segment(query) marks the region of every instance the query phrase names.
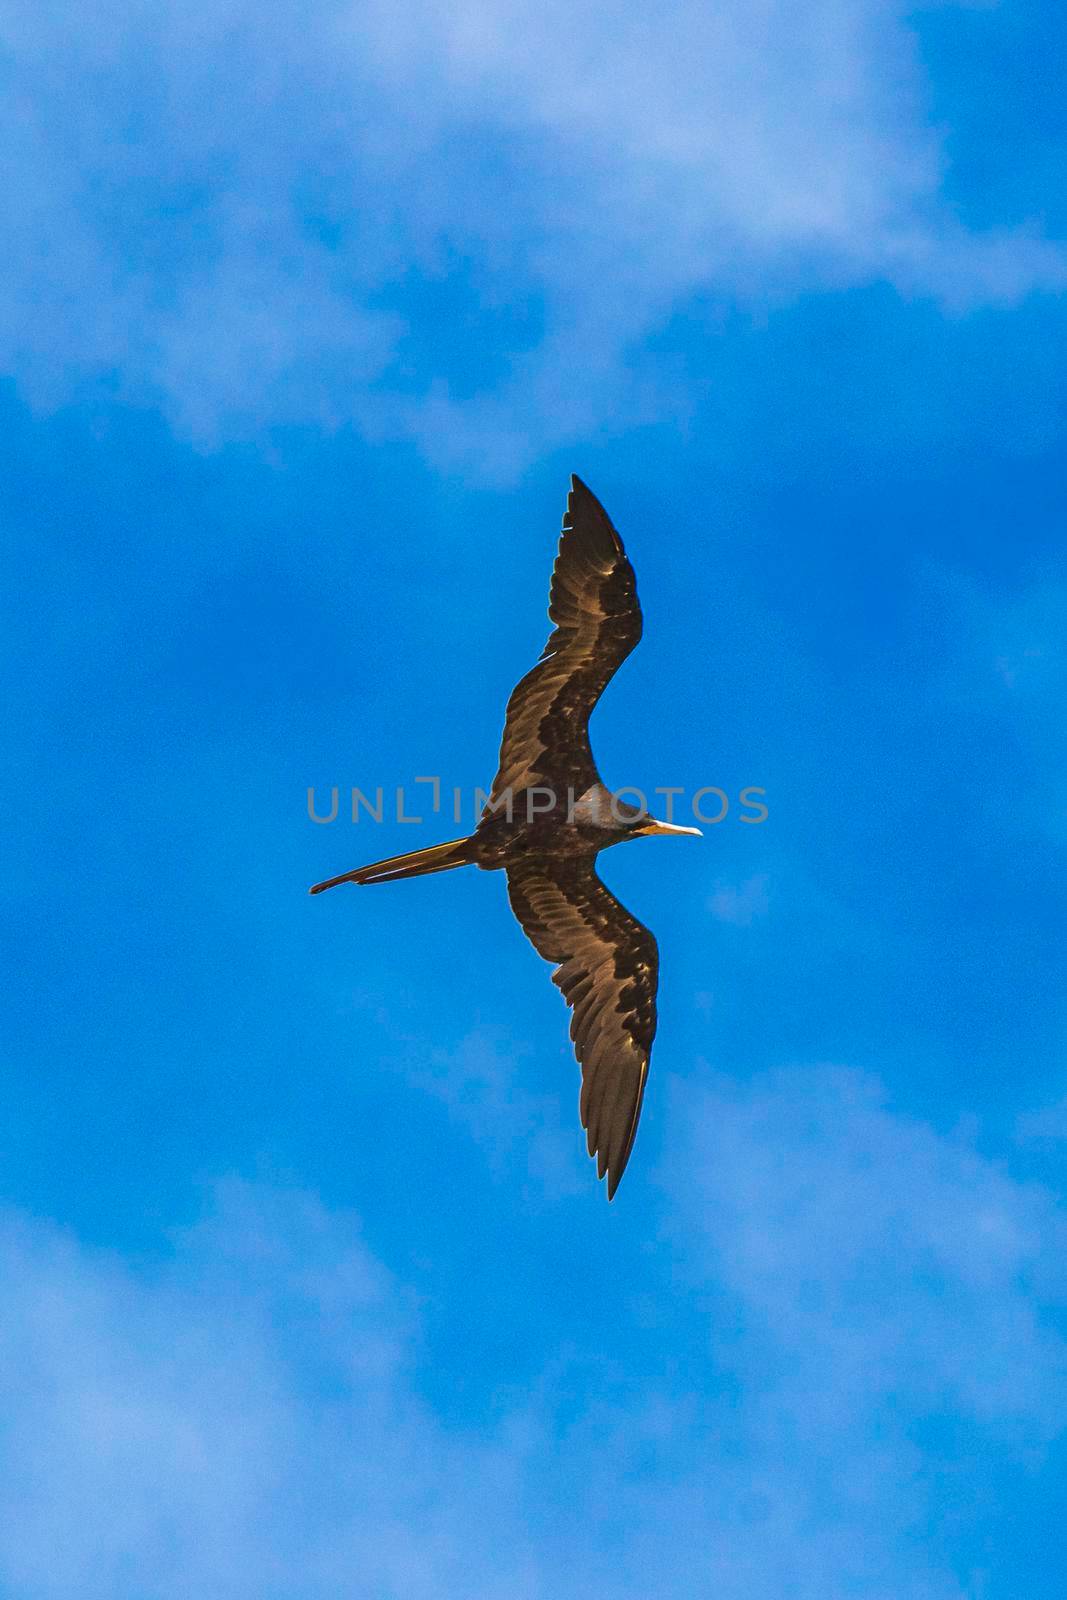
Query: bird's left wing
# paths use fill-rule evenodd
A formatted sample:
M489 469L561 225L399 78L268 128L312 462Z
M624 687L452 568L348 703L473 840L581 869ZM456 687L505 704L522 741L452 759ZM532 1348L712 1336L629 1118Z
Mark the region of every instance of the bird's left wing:
M598 1177L608 1176L608 1198L613 1197L628 1160L636 1134L656 1023L658 952L654 936L606 889L590 861L558 859L507 868L509 898L516 917L539 953L558 967L552 978L573 1010L570 1032L582 1070L581 1121L587 1132L589 1154L598 1156Z
M508 797L534 786L547 786L561 799L571 790L579 797L598 777L589 742L588 719L608 681L642 636L642 620L633 570L618 534L598 499L579 478L573 477L551 585L549 615L554 627L538 664L520 680L509 699L496 777L484 815L492 815Z

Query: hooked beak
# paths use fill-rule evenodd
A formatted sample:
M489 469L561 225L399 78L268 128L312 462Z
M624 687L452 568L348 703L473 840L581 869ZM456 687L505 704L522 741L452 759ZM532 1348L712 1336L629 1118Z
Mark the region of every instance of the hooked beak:
M682 826L653 819L649 820L640 830L642 834L650 836L659 834L670 835L690 835L702 837L702 832L699 828Z

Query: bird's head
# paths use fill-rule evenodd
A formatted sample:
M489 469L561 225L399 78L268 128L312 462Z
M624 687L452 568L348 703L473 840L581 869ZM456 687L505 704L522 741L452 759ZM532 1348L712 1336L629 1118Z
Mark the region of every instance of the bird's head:
M661 835L683 835L702 836L702 830L655 819L645 808L631 804L614 795L612 803L612 812L618 831L618 843L625 839Z

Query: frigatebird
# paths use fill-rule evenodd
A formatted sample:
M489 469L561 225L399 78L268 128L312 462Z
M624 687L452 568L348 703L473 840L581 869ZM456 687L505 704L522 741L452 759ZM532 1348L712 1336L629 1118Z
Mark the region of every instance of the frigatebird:
M370 864L313 886L312 895L342 883L379 883L471 866L505 870L511 909L538 953L557 966L553 978L573 1012L570 1033L582 1072L580 1118L600 1180L607 1176L610 1201L629 1160L637 1129L657 1021L658 949L652 933L627 911L597 876L595 862L600 850L634 838L660 834L699 834L701 830L664 822L605 788L589 748L588 719L607 683L641 638L642 622L634 574L620 538L599 500L581 480L573 476L550 591L549 618L555 626L537 665L519 682L508 702L497 775L473 835Z

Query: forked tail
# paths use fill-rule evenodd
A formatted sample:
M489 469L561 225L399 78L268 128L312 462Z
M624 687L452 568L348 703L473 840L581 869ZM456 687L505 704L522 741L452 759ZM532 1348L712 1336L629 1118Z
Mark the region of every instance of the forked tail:
M362 867L312 886L309 892L315 894L342 883L351 882L360 884L390 881L449 870L471 864L470 839L464 838L390 858Z

